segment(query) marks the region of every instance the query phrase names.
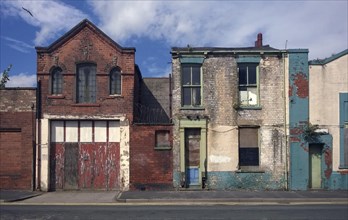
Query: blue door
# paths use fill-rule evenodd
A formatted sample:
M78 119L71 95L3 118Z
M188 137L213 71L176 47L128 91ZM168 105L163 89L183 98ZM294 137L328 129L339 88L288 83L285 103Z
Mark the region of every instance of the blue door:
M199 179L200 167L199 169L200 161L200 149L201 133L201 129L199 128L189 128L185 129L185 156L186 178L186 187L189 187L194 185L196 186L201 184L200 177Z

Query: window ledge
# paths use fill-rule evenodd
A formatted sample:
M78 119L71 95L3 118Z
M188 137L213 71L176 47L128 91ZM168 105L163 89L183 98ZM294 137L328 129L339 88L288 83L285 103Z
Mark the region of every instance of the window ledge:
M50 99L65 99L65 95L48 95L47 98Z
M259 168L252 169L244 168L246 169L241 168L241 169L236 171L236 173L265 173L265 170L257 169Z
M77 104L73 104L70 106L77 107L100 107L100 104L88 103L75 103Z
M105 98L107 99L111 99L120 98L124 98L124 96L120 95L109 95L109 96Z
M339 169L348 169L348 166L342 165L341 166L340 164Z
M205 108L203 107L192 107L186 106L188 107L181 107L180 110L205 110Z
M260 106L239 106L238 110L262 110L262 107Z
M173 148L170 146L166 147L155 147L154 150L170 150Z

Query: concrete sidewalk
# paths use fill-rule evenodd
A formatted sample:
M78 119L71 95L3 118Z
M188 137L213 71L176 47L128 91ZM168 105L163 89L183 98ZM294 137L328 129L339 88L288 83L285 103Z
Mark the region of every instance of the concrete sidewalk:
M348 203L348 191L127 191L119 194L116 200L119 202L134 203L141 203L162 202L166 203L195 202L273 202L280 203L303 202L337 202Z
M140 205L149 204L193 204L232 203L236 204L267 203L287 204L296 203L322 203L329 204L333 203L348 204L348 191L128 191L124 192L114 191L67 191L45 192L9 191L1 191L0 196L2 203L24 204L28 205L32 204L59 205L109 205L136 204Z

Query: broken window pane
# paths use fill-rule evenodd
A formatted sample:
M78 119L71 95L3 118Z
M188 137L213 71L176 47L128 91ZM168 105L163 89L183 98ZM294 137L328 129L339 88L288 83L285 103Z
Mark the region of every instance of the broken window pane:
M258 101L258 93L257 76L257 72L258 64L252 63L243 63L238 65L239 72L239 81L240 105L243 106L256 106L259 104Z

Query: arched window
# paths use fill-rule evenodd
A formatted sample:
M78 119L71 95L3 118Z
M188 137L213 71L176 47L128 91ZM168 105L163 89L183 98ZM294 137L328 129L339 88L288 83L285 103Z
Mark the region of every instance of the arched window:
M113 68L110 73L109 80L110 86L110 95L120 95L121 93L121 72L119 68Z
M57 67L53 69L51 76L51 93L54 95L62 94L62 88L63 80L62 73L62 69L58 67Z
M77 103L95 103L96 101L96 65L87 63L85 64L79 64L77 67Z

